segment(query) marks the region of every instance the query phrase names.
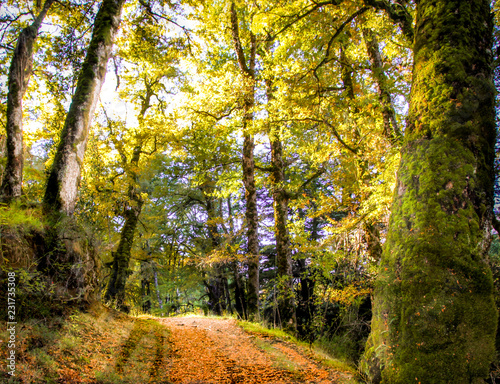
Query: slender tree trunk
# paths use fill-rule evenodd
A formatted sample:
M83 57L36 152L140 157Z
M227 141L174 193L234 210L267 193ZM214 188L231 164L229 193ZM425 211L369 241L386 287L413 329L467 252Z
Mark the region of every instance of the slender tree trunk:
M161 298L158 281L158 274L156 264L153 260L153 268L154 280L155 288L159 305L160 309L163 309L163 302Z
M131 170L129 175L130 181L128 192L129 201L125 207L123 215L125 219L124 225L122 229L120 240L117 251L112 254L113 258L112 271L105 296L105 301L116 301L116 309L123 310L127 308L124 303L125 295L125 287L129 272L129 265L136 227L142 210L143 200L138 189L138 176L136 170L138 167L142 151L143 142L140 142L133 150L129 165ZM151 105L151 98L154 94L153 90L147 80L145 83L146 90L138 117L139 122L141 125L148 109ZM126 163L126 155L122 153L122 157Z
M133 174L134 184L131 184L128 191L129 201L124 209L123 215L125 220L120 237L120 241L117 249L113 254L112 272L104 299L108 301L116 302L116 308L120 310L126 310L125 299L125 287L129 272L129 265L134 238L135 233L140 214L142 209L143 201L135 185L137 175ZM142 146L136 146L131 160L131 164L135 169L139 162Z
M384 135L392 141L401 139L401 132L398 126L392 98L388 88L388 80L384 70L378 42L376 37L371 30L363 29L363 34L371 66L372 73L378 89L379 99L381 105L384 124Z
M245 189L246 209L245 216L245 220L247 228L247 260L249 278L248 281L247 303L248 317L258 319L259 317L259 271L260 265L258 231L258 217L256 191L254 175L255 171L254 154L254 140L253 136L250 132L250 126L253 120L253 116L252 109L254 105L255 92L254 88L255 78L255 59L257 44L255 36L250 32L251 41L250 46L250 56L247 66L247 61L241 43L239 33L238 19L234 2L232 2L230 11L231 15L231 28L235 52L236 52L238 64L243 75L245 83L243 127L244 138L242 158L243 178L243 182Z
M244 283L242 280L241 275L239 269L239 262L236 260L231 263L231 267L233 275L234 283L234 300L235 302L234 307L240 317L247 320L247 308L245 290ZM227 199L227 205L229 222L229 226L230 234L234 237L234 221L232 212L231 197L230 195Z
M147 313L151 313L150 282L150 275L147 267L146 262L141 262L141 294L142 308L143 312Z
M275 228L275 235L277 258L277 271L279 292L278 295L278 306L282 325L293 328L296 328L296 303L293 286L292 261L289 236L287 225L288 219L288 205L289 197L285 187L284 167L283 156L283 148L279 132L274 131L270 133L271 155L272 169L271 178L271 182L273 190L273 201Z
M44 205L47 212L62 212L69 216L73 214L77 198L78 186L81 174L81 168L87 143L89 127L93 116L100 91L105 78L107 63L111 53L113 42L119 26L121 10L125 0L103 0L95 20L92 38L79 76L75 93L61 133L61 137L49 175L44 196Z
M213 268L211 275L205 285L206 285L212 306L212 310L218 315L222 315L226 308L226 302L224 282L224 277L222 271L222 266L218 263L216 263ZM204 184L202 191L205 198L208 220L208 225L209 237L211 241L211 249L214 250L218 248L220 244L220 240L216 223L215 225L216 213L215 200L212 195L215 183L211 180Z
M381 259L382 250L379 230L376 223L365 221L363 224L364 240L367 246L367 253L372 259L377 261ZM368 33L365 30L365 38L367 41L367 46L369 46L370 57L373 74L377 73L381 76L376 77L378 79L379 94L384 93L390 102L391 98L389 92L382 92L379 90L385 90L385 81L379 79L385 79L380 56L379 49L374 36L370 35L370 44L366 37ZM352 101L355 99L354 89L351 70L347 58L343 49L341 50L342 77L343 84L346 91L346 97ZM384 127L384 133L390 140L396 137L400 134L397 128L394 109L383 109ZM363 176L363 181L367 186L370 182L370 173L368 170L368 164L365 160L359 159L355 159L357 166ZM355 131L356 142L359 140L359 132ZM358 108L356 107L353 113L359 113ZM392 107L392 101L390 106ZM395 123L391 125L391 122Z
M32 24L23 29L20 34L13 55L9 71L8 78L7 112L6 116L7 120L6 127L7 141L6 139L7 155L7 162L0 191L0 196L3 201L8 202L21 196L22 192L22 178L24 158L23 157L22 101L28 85L29 79L31 75L33 62L33 47L41 24L54 0L46 0L41 11Z
M493 199L495 127L494 88L492 81L492 16L490 12L490 1L420 0L417 4L417 15L414 48L414 65L410 109L387 238L374 293L374 308L371 333L361 368L376 382L392 383L481 383L488 374L490 363L495 354L495 335L497 320L491 272L486 260L490 241Z

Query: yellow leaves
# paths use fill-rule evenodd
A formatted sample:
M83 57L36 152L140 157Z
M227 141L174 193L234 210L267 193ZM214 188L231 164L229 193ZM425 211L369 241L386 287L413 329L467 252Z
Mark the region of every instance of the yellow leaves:
M371 294L371 289L366 288L362 288L354 284L351 284L342 289L334 289L328 288L328 299L333 302L338 302L345 305L351 305L355 303L357 297L361 297L361 298Z

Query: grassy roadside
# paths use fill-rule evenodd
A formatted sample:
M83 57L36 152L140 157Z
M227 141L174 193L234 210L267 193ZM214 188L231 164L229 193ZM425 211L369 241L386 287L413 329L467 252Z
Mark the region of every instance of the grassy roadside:
M97 304L86 313L75 311L64 317L55 317L45 320L29 320L16 325L16 370L14 378L4 372L5 366L0 371L0 381L7 384L42 383L81 383L104 384L133 383L142 382L146 374L150 383L166 382L166 378L162 376L164 370L157 369L165 364L168 351L168 330L155 321L146 317L136 318L124 315ZM8 333L5 328L0 331L0 360L6 361Z
M293 336L280 329L270 329L258 323L243 321L238 321L237 324L247 333L257 336L255 340L255 344L267 353L273 356L278 365L293 371L297 369L281 351L273 346L273 341L276 340L284 342L296 347L301 353L321 365L341 372L345 374L345 384L357 384L360 382L355 378L358 374L355 367L340 360L334 358L327 354L320 346L304 342L297 339Z

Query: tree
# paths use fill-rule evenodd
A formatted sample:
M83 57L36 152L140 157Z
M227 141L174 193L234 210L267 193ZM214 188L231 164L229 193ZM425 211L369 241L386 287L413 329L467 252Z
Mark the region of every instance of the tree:
M494 92L492 81L492 19L488 1L424 1L418 1L414 46L414 65L410 109L392 208L389 230L374 293L374 313L371 332L364 358L364 370L373 382L396 383L463 383L480 382L488 374L489 364L493 356L497 316L493 295L491 272L486 261L490 240L493 199L495 125Z
M23 139L22 118L23 114L22 101L27 88L33 65L33 49L34 43L41 25L54 0L46 0L40 12L31 25L24 28L19 35L17 42L11 61L8 78L7 117L6 129L7 139L7 162L0 191L0 196L2 200L7 201L21 197L22 191L23 155Z
M237 61L244 81L243 108L243 139L244 137L242 156L243 182L245 188L246 210L245 216L247 229L247 250L249 281L249 286L247 298L247 307L249 316L259 318L259 254L257 201L254 171L255 173L254 150L255 146L254 141L254 136L251 130L251 126L253 119L253 109L255 102L255 73L257 42L256 37L251 30L248 32L249 36L248 61L245 55L244 49L241 41L239 29L239 21L234 1L231 2L230 11L231 30Z
M62 131L60 140L48 178L44 198L44 205L47 212L61 212L69 216L73 214L77 198L78 186L81 175L81 168L87 143L89 129L100 91L106 73L107 63L111 53L113 42L119 26L121 10L125 0L103 0L95 20L92 38L79 76L75 93Z

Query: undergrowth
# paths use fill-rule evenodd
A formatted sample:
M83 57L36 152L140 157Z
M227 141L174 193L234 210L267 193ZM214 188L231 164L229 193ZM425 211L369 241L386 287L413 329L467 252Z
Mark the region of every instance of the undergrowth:
M166 381L158 367L164 366L168 348L168 330L152 319L130 317L95 303L87 312L74 310L63 316L55 316L44 319L32 319L19 322L16 326L16 375L12 377L5 373L0 373L0 382L7 384L37 384L64 383L121 384L141 382L147 372L148 382L155 383ZM0 360L5 361L8 350L4 344L0 350ZM3 328L0 332L0 340L8 340L8 332Z

